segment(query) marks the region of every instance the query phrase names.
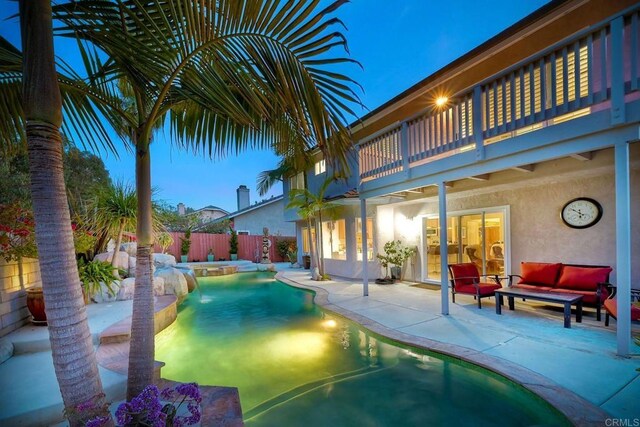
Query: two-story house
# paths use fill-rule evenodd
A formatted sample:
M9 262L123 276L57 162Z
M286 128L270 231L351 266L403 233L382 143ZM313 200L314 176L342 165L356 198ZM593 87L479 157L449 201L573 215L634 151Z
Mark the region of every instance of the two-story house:
M442 285L442 313L448 313L447 263L474 262L484 273L518 274L521 261L559 262L613 266L611 281L618 286L618 305L629 306L629 288L640 286L640 225L631 218L640 218L640 4L634 1L566 0L550 3L361 118L350 127L358 155L354 175L347 185L336 185L329 197L345 196L343 216L327 224L330 251L325 251L327 273L362 279L366 296L368 280L381 274L374 257L368 256L368 268L362 268L362 252L375 253L389 240L397 239L418 249L417 255L405 265L405 278ZM618 353L630 353L630 314L622 309L618 321ZM316 183L314 171L306 173L310 190ZM585 207L575 209L575 199ZM586 208L594 210L587 219Z

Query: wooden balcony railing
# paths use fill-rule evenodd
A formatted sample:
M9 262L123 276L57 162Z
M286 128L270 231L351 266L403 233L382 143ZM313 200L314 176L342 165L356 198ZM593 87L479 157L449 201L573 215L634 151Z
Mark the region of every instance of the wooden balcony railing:
M517 64L466 92L456 95L445 109L431 109L386 128L359 143L359 166L361 181L368 181L392 174L436 158L454 154L470 144L488 144L497 140L510 137L519 132L530 131L564 120L570 120L573 116L590 114L591 108L599 104L601 109L609 108L613 91L619 90L623 97L640 89L640 11L637 7L633 12L615 19L591 31L577 35L556 46L551 47L525 63ZM622 76L613 76L619 68Z

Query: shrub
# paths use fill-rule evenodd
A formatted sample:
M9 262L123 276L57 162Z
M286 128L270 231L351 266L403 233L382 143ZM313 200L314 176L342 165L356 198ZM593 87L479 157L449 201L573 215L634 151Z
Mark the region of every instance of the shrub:
M229 243L230 248L229 253L232 254L237 254L238 252L238 241L237 232L232 228L230 228L231 232Z
M80 280L88 298L92 297L102 289L102 283L104 283L110 296L115 296L116 292L113 287L114 282L118 279L118 275L114 274L114 269L111 263L102 261L92 261L86 264L82 259L78 263L78 268ZM123 275L125 272L121 269L117 269L118 273Z
M180 238L181 240L181 255L188 255L190 249L191 243L190 237L191 235L191 229L186 229L184 238Z

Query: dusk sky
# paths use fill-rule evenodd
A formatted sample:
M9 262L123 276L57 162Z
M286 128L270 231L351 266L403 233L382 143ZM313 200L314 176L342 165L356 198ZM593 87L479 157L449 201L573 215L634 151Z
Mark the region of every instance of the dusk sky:
M367 108L373 109L444 66L545 4L546 0L504 0L484 1L452 0L435 2L430 0L353 0L338 10L338 17L344 21L351 57L362 64L364 71L355 66L348 69L348 73L365 88L360 97ZM236 188L243 183L251 189L251 202L259 200L255 187L258 172L276 167L278 159L270 152L248 152L236 157L214 160L179 151L164 134L158 132L152 145L152 185L158 189L157 197L173 205L181 202L196 209L209 205L215 205L230 211L236 211ZM112 153L99 152L113 179L134 183L134 156L119 145L119 160ZM18 19L3 20L17 12L17 2L2 0L0 34L15 45L20 46ZM56 42L56 54L72 64L77 63L64 43ZM282 185L277 185L267 196L282 194ZM363 110L356 113L363 116L369 110Z

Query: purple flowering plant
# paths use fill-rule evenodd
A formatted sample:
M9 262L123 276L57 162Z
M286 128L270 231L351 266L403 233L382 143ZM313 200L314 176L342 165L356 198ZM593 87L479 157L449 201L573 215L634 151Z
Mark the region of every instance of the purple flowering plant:
M115 412L117 425L129 427L139 426L160 427L179 427L197 424L201 420L200 404L202 399L198 385L194 383L188 383L166 388L160 391L156 385L149 385L137 396L130 401L120 404ZM103 421L95 417L86 424L91 427L101 427ZM178 411L185 404L189 415L178 415Z

